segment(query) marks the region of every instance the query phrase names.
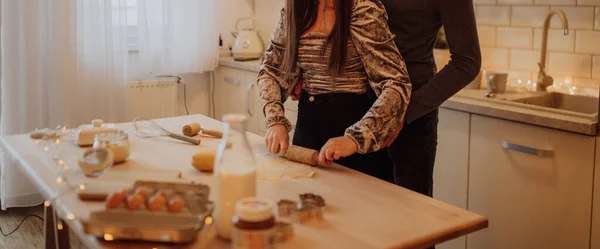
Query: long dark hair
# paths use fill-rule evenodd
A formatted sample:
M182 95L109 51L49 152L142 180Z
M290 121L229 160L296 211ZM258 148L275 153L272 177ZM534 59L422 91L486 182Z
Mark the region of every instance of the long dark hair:
M282 62L281 71L287 75L295 70L298 54L298 47L300 36L314 24L316 20L318 12L319 0L286 0L285 13L286 17L284 21L286 36L285 51ZM341 71L342 67L342 63L346 56L347 47L350 31L350 21L353 4L353 0L335 0L335 23L328 39L329 46L331 44L331 54L329 60L329 74L336 77Z

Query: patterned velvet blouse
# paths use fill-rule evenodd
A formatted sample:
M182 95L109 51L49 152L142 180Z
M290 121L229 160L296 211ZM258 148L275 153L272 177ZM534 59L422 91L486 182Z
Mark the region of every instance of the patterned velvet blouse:
M345 135L353 139L358 147L358 153L368 153L384 148L386 142L401 125L410 99L411 86L405 64L394 42L394 37L387 25L387 14L382 4L377 0L356 0L352 11L347 56L343 63L342 72L336 77L329 76L327 69L330 52L329 48L322 54L322 48L327 45L327 35L319 33L307 33L301 36L299 43L297 70L290 80L285 80L279 69L282 62L285 46L284 10L282 11L275 30L270 39L270 43L265 53L258 79L258 85L266 119L266 126L270 127L276 124L283 124L290 132L291 124L284 115L283 104L288 98L300 78L305 79L301 88L312 95L331 93L348 93L365 94L369 86L373 89L378 98L362 119L346 129Z

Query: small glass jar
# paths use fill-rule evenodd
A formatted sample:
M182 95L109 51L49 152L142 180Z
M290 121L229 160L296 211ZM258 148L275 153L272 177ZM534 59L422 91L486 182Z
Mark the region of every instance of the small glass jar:
M236 204L236 214L233 218L232 249L272 249L275 245L275 232L276 222L274 212L274 203L268 200L254 197L250 197L239 200Z
M127 159L130 153L130 143L128 139L128 134L122 130L114 131L96 134L93 146L95 148L105 147L109 149L113 152L113 158L114 164L122 163Z

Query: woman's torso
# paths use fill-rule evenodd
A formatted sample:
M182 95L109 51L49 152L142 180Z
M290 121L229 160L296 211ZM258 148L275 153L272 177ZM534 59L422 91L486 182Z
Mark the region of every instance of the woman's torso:
M330 75L328 69L329 59L331 55L330 46L328 46L328 35L317 32L310 32L302 35L299 42L298 51L298 60L297 64L302 70L303 84L302 88L310 94L343 93L354 93L361 94L367 92L368 82L367 75L364 68L362 60L357 51L352 39L348 39L346 57L342 62L343 67L340 73L334 77Z

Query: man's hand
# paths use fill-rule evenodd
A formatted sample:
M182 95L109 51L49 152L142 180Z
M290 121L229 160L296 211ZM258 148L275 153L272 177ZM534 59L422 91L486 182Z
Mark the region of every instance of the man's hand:
M281 152L281 155L285 155L289 146L289 135L284 125L277 124L279 125L274 125L269 128L266 134L265 139L266 145L270 152L277 154Z
M322 148L319 154L319 165L328 165L332 164L334 160L337 160L343 157L349 156L357 152L358 148L355 142L351 138L344 136L340 136L342 137L338 137L330 139L328 141Z

